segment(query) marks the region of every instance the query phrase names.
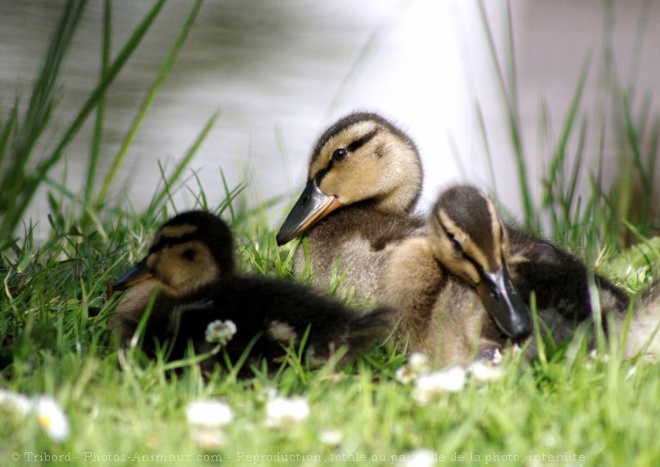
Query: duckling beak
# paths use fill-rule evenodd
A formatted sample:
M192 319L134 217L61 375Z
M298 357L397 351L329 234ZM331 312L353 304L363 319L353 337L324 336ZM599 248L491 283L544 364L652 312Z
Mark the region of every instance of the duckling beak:
M283 245L300 235L321 219L343 205L337 201L336 196L329 196L321 192L315 180L311 180L307 184L300 197L288 215L277 235L276 240L279 247Z
M136 264L136 265L124 274L116 281L112 285L112 290L125 290L138 283L153 277L153 273L146 267L146 259Z
M482 271L482 280L477 287L477 291L486 308L502 332L514 340L520 340L530 336L532 329L531 316L524 302L516 291L504 265L500 270L494 272Z

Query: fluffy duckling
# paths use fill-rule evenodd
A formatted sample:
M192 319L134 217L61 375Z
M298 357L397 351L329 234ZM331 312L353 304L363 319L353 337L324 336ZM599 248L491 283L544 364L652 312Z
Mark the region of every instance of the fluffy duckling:
M411 237L405 240L392 252L376 293L377 303L398 308L399 314L394 340L407 343L408 351L425 353L438 365L468 361L477 355L488 358L509 339L517 343L528 337L532 330L531 318L525 302L513 286L505 258L510 253L506 235L498 222L499 218L491 203L456 200L451 189L442 194L436 205L424 235Z
M353 113L337 121L322 134L315 145L309 164L308 181L300 197L288 215L277 235L278 245L282 245L305 232L313 276L313 284L326 291L334 275L343 277L342 288L355 291L356 297L367 299L375 289L386 262L388 247L422 228L424 219L413 216L412 212L420 195L423 176L420 158L415 144L405 133L383 117L373 113ZM300 244L295 255L294 272L299 276L306 267L305 249Z
M277 359L285 356L288 345L303 346L312 363L324 362L343 346L349 347L344 359L351 359L388 335L388 309L380 308L359 316L338 302L296 283L259 276L248 276L237 273L234 259L232 234L226 223L213 214L201 210L178 214L159 229L144 259L113 284L115 290L127 289L117 307L111 325L122 347L131 345L145 311L151 309L141 341L143 350L152 357L156 349L167 341L171 347L170 360L182 359L191 345L196 354L211 351L219 341L211 335L214 328L222 331L219 339L231 362L235 363L250 348L247 367L264 357L270 368ZM224 362L223 353L218 353L202 362L203 370L210 371L214 364Z
M434 206L425 235L407 239L393 252L377 293L378 303L399 308L401 315L395 337L401 341L408 340L410 350L426 353L440 364L469 360L477 353L486 356L510 342L522 342L531 334L532 326L528 308L531 292L535 293L538 314L558 342L571 337L579 323L591 318L592 310L588 268L575 256L547 242L504 223L489 197L473 186L455 186L443 192ZM601 312L615 316L615 322L623 322L629 301L625 293L602 276L596 274Z

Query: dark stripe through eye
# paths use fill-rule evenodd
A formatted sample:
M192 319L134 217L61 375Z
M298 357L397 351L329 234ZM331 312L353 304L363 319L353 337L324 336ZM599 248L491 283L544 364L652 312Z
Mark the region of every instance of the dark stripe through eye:
M350 152L354 152L366 144L375 137L379 130L380 129L376 128L375 129L359 138L347 146L347 150Z
M375 128L375 129L352 142L345 148L339 148L334 151L326 168L319 170L315 176L316 182L319 185L326 174L332 170L334 162L340 162L345 159L348 154L357 150L366 144L375 137L379 130L379 128Z

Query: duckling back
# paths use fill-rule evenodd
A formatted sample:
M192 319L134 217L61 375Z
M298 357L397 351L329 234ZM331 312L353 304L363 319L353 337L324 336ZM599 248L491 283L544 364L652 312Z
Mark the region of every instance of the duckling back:
M568 320L579 322L592 318L593 305L589 282L592 277L599 293L599 307L604 314L621 314L626 312L630 300L627 294L604 276L593 271L578 257L544 239L532 235L507 224L511 254L508 260L514 283L520 294L528 299L534 292L539 310L549 310L558 313Z

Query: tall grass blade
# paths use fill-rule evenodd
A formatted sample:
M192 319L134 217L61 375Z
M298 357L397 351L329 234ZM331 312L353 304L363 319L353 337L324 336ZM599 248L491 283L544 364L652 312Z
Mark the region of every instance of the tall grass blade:
M515 76L505 74L501 65L492 30L488 19L483 0L479 0L478 5L482 23L486 37L491 58L495 69L497 81L505 103L507 115L507 121L517 169L519 186L523 205L525 227L536 231L540 229L538 217L534 204L527 174L526 159L522 138L520 117L518 107ZM509 4L508 15L508 45L510 69L515 69L515 62L513 54L513 32L511 20L511 13Z
M3 129L2 142L3 149L0 155L0 161L4 174L0 179L0 244L7 242L20 222L24 211L22 204L27 196L29 201L43 177L38 174L29 174L29 163L34 149L50 119L54 105L58 74L70 43L86 5L86 0L67 2L57 27L52 37L46 57L35 82L24 118L20 120L18 114L19 102L16 103Z
M100 190L96 198L96 202L97 207L102 204L115 177L119 168L123 162L130 147L145 117L161 87L190 31L203 0L196 0L181 29L177 38L168 55L164 61L144 100L141 105L133 122L129 128L128 132L119 150L114 159L111 167L103 182Z
M85 187L83 203L85 207L85 212L89 212L87 208L91 203L95 184L96 172L101 149L103 130L103 124L105 117L106 92L105 91L100 94L96 112L96 118L93 136ZM112 0L105 0L104 5L103 28L103 36L100 74L102 80L106 75L110 63L112 36Z
M176 184L196 154L199 148L208 135L219 115L217 111L207 122L204 127L191 146L186 152L183 158L177 165L173 173L168 177L164 177L165 187L155 195L148 210L148 215L152 215L165 198L166 196L170 196L169 189L175 184Z
M382 41L386 34L390 33L395 22L400 20L406 10L414 1L409 0L399 0L396 4L383 20L372 32L365 43L361 48L353 63L339 85L335 94L332 99L328 108L328 115L335 111L348 89L350 84L355 80L362 68L362 65L366 63L370 54L373 52L379 41Z
M37 167L34 173L29 176L18 178L24 180L19 193L15 193L13 209L5 213L0 229L0 238L6 238L13 233L31 202L39 186L53 167L62 157L65 149L80 129L93 109L97 107L99 100L135 50L161 10L165 0L158 0L138 26L109 68L67 129L55 148ZM49 65L53 59L50 55L55 55L61 60L62 52L49 54L45 64ZM54 83L57 76L47 72L49 79L48 83ZM36 134L31 144L35 143L40 134ZM73 21L70 27L74 29L78 21ZM54 67L59 69L59 65L55 63ZM42 94L37 90L35 94ZM46 109L51 109L47 104Z

